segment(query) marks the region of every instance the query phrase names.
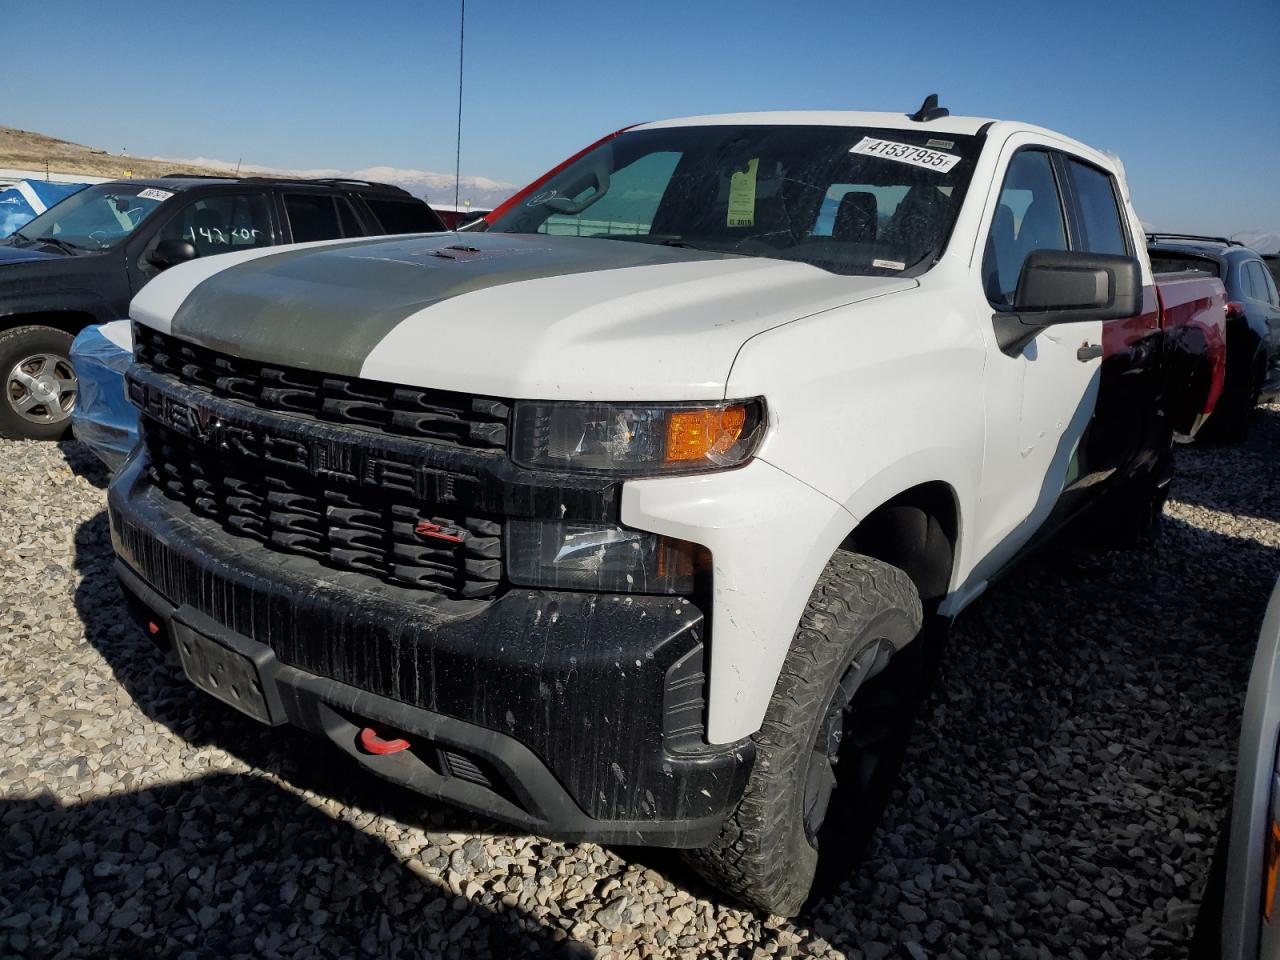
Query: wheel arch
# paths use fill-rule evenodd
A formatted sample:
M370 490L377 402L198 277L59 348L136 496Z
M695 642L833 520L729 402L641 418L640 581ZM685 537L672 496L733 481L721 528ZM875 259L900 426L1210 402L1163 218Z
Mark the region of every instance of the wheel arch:
M922 482L891 496L866 514L842 541L840 548L869 556L901 569L910 577L927 609L937 606L950 590L960 542L961 524L959 500L954 488L944 480Z
M26 326L43 326L53 328L75 336L86 327L100 321L97 316L87 308L68 308L55 310L35 310L17 311L0 316L0 331Z

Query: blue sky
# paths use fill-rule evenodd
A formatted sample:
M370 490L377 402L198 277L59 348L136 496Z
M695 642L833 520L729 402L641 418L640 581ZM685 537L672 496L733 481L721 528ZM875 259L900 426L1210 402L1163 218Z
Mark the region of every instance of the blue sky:
M927 92L937 91L952 112L1024 119L1062 131L1124 158L1141 218L1162 228L1229 232L1280 228L1280 4L1273 0L1213 4L1150 0L911 3L648 0L642 4L559 0L469 0L462 172L521 184L601 134L628 123L691 113L790 108L913 109ZM20 53L10 41L0 64L0 122L136 155L217 158L278 167L355 169L378 165L452 172L455 145L458 0L350 3L228 0L206 3L0 0L0 21L10 28L30 17L37 41Z

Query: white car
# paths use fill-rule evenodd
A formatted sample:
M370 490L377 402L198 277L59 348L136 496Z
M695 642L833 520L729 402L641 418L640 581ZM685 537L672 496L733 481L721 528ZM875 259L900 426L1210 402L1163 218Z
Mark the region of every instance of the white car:
M1271 596L1253 664L1245 705L1233 802L1207 888L1191 956L1208 960L1264 960L1280 956L1280 753L1280 581Z
M1090 507L1106 513L1111 533L1143 534L1153 526L1166 496L1174 432L1192 432L1221 388L1222 284L1200 277L1156 286L1119 163L1080 142L1024 123L952 116L927 102L916 114L822 112L710 116L645 124L602 139L486 216L486 231L248 251L178 266L156 277L131 304L135 351L127 392L142 414L142 443L111 485L110 516L123 586L150 634L173 644L194 684L268 724L293 723L324 734L377 775L548 836L688 848L693 864L720 887L763 911L795 913L818 881L840 878L875 825L895 778L924 660L922 635L937 634L1022 554Z

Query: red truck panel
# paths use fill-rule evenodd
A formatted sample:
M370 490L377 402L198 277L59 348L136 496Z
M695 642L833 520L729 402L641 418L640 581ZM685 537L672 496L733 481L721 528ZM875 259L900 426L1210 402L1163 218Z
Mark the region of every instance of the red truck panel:
M1201 276L1162 275L1155 278L1161 316L1161 324L1165 332L1166 371L1165 390L1166 406L1176 431L1192 437L1212 412L1223 389L1226 360L1226 293L1220 279Z

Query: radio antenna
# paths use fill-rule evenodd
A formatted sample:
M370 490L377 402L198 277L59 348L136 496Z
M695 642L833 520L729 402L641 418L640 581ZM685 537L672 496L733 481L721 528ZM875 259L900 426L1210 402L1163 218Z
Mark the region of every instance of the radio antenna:
M455 200L454 207L455 211L459 209L460 187L460 161L462 117L463 77L463 63L465 43L465 0L460 0L461 5L460 16L458 98L457 133L455 163Z

